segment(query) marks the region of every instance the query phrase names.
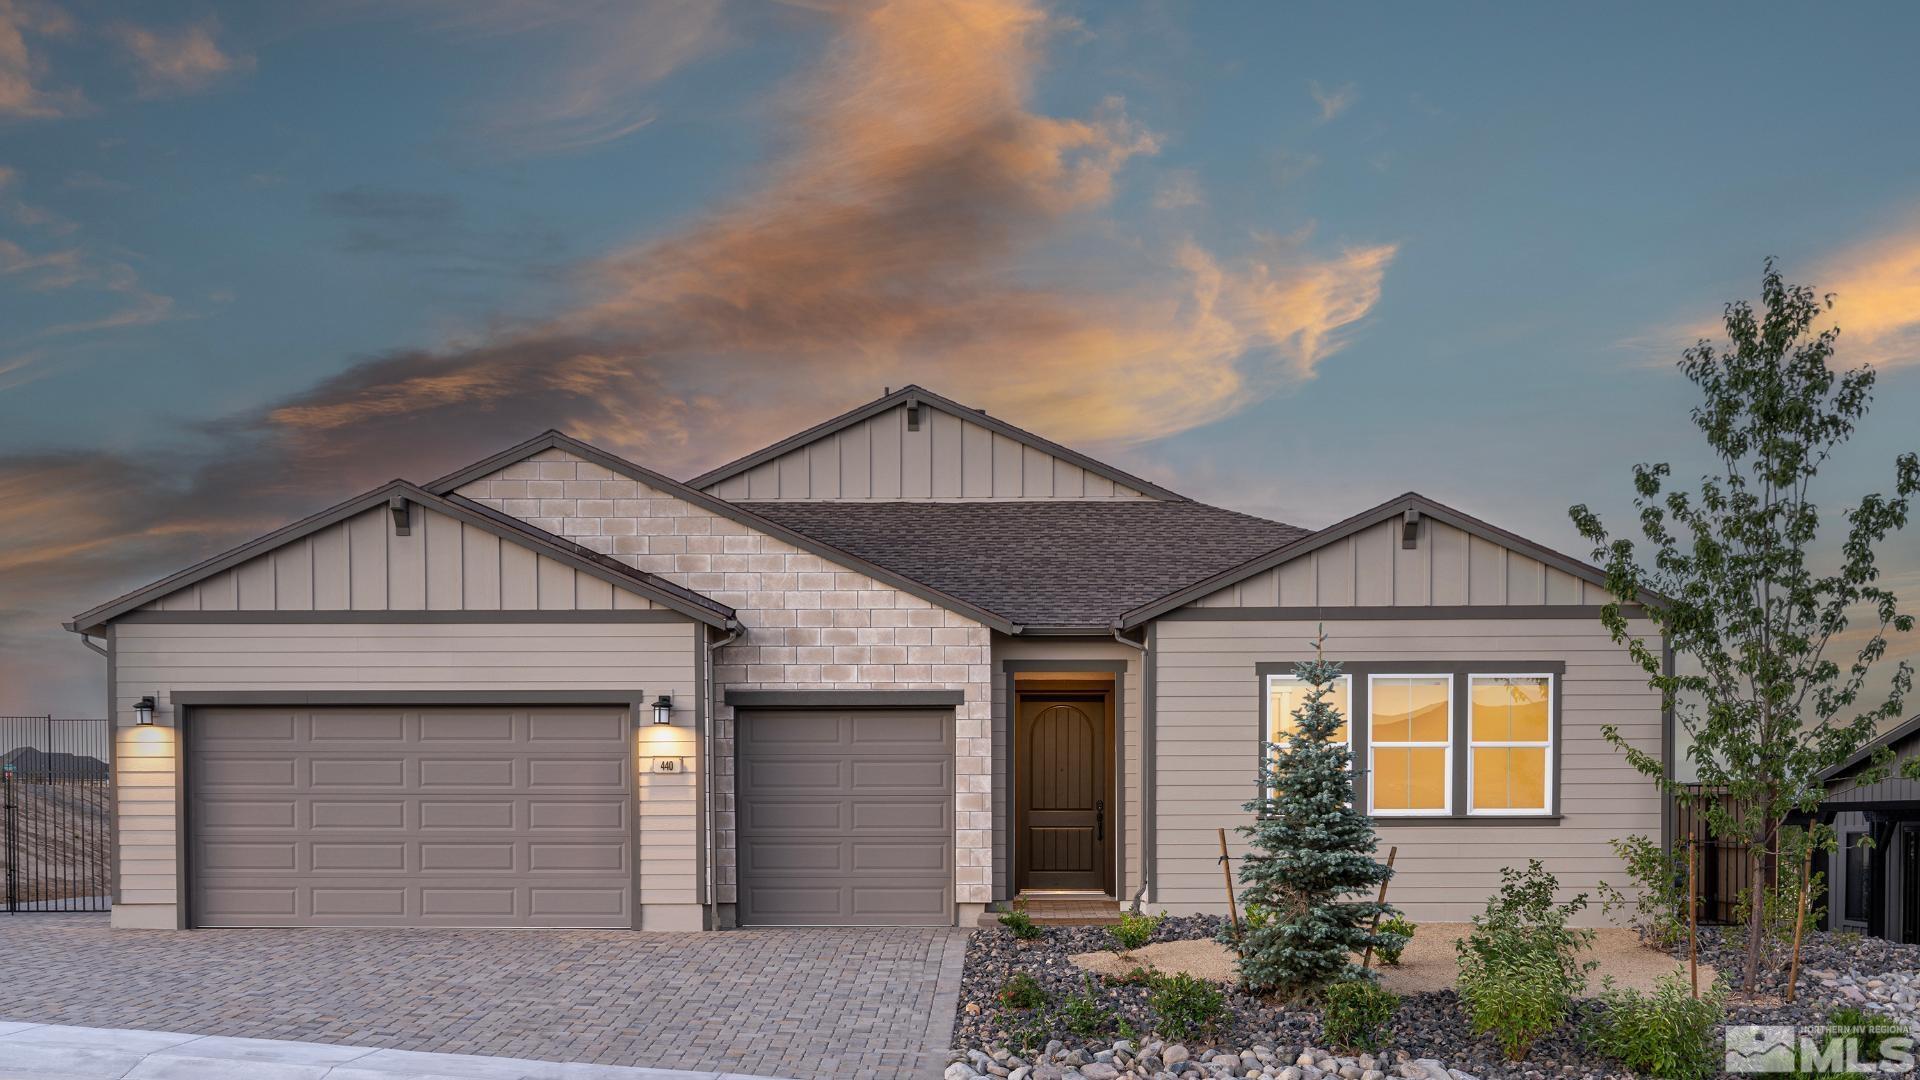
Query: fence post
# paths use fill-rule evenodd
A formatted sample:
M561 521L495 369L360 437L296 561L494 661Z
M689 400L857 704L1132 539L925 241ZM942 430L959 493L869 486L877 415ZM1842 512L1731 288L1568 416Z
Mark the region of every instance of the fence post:
M0 817L4 818L3 834L6 859L5 876L6 912L11 914L16 912L16 885L17 837L12 786L14 765L10 762L0 767Z

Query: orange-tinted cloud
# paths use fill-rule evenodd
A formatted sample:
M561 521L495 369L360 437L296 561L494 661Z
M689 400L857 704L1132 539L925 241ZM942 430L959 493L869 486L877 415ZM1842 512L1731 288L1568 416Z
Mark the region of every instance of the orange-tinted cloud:
M47 66L42 55L29 38L61 37L71 33L74 24L60 8L33 0L0 0L0 116L24 118L50 118L66 115L84 108L85 101L78 91L50 89L46 84Z
M552 425L682 475L727 459L912 379L1071 443L1119 445L1144 441L1216 420L1314 372L1375 306L1396 250L1391 244L1318 245L1309 234L1279 240L1248 235L1232 250L1137 231L1105 218L1131 162L1157 153L1161 140L1112 99L1083 117L1046 116L1031 105L1032 82L1057 23L1027 0L896 0L832 5L807 17L832 19L833 38L815 69L778 93L788 144L745 194L665 234L577 268L578 303L545 319L429 350L400 351L363 363L290 398L204 428L214 450L198 462L167 462L167 485L107 454L69 465L110 492L111 520L64 503L40 508L52 531L0 552L0 594L13 584L49 624L126 586L185 564L184 547L201 554L395 475L428 477ZM63 546L90 553L60 564Z
M252 70L253 58L223 49L218 43L218 25L209 22L168 28L152 27L123 23L112 26L108 32L134 62L137 81L143 95L154 96L198 92L228 73Z
M1851 364L1866 361L1883 368L1920 364L1920 218L1889 234L1846 250L1820 263L1814 286L1835 296L1832 321L1841 327L1840 356Z

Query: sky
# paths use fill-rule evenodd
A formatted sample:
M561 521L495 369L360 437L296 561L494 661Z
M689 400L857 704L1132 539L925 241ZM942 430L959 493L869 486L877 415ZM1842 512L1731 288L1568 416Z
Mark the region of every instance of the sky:
M1004 0L428 0L150 4L0 0L0 713L99 715L104 664L58 625L77 612L396 476L424 481L553 426L683 478L914 381L1206 501L1315 527L1413 489L1580 557L1566 507L1583 502L1627 526L1634 462L1672 461L1683 478L1704 468L1677 359L1733 299L1756 297L1763 259L1835 299L1840 364L1880 370L1874 413L1823 476L1823 507L1888 487L1920 406L1920 70L1910 61L1920 14L1912 5L1393 5ZM1888 583L1920 595L1920 530L1887 545Z

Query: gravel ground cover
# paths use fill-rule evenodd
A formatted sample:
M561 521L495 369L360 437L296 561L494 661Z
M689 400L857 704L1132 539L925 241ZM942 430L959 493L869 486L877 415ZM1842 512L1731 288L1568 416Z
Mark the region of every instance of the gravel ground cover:
M1227 1017L1213 1030L1178 1041L1162 1038L1146 987L1087 973L1068 957L1112 947L1103 927L1053 927L1039 940L1021 943L1004 927L983 927L969 941L955 1029L956 1056L946 1080L998 1077L1020 1080L1108 1080L1115 1077L1261 1077L1277 1080L1540 1080L1547 1078L1602 1080L1633 1075L1594 1054L1579 1037L1580 1024L1599 1005L1581 1001L1569 1022L1537 1043L1524 1062L1507 1062L1489 1039L1473 1036L1458 997L1450 990L1406 994L1382 1049L1370 1055L1340 1055L1328 1050L1318 1015L1313 1009L1279 1005L1228 989L1225 998ZM1803 946L1799 996L1791 1006L1783 1000L1785 971L1773 972L1760 995L1735 994L1728 1002L1728 1023L1819 1025L1838 1005L1851 1004L1893 1016L1920 1032L1920 948L1850 934L1811 933ZM1089 979L1102 1005L1127 1027L1075 1035L1059 1006L1070 996L1085 990ZM1739 932L1702 927L1703 980L1710 965L1736 979L1741 968ZM1031 975L1049 997L1051 1006L1028 1010L1005 1007L997 1000L1001 987L1016 970ZM1215 916L1164 918L1154 934L1154 943L1212 938L1224 921Z

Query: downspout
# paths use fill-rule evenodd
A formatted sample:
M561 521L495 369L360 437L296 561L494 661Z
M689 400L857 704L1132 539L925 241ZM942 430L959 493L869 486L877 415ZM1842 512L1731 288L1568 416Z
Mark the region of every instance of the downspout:
M737 623L731 622L727 635L717 640L707 639L702 692L706 704L702 737L703 842L705 846L705 898L712 911L712 928L718 929L719 902L717 898L716 843L714 784L714 764L715 730L718 701L714 664L718 651L738 639L744 630Z
M1142 697L1141 705L1142 735L1139 752L1141 761L1141 885L1132 900L1132 911L1139 913L1142 900L1150 890L1154 873L1153 784L1154 705L1155 681L1153 677L1153 657L1148 641L1137 641L1124 635L1117 621L1110 630L1115 641L1140 651L1142 667L1141 681ZM1152 624L1142 634L1150 638Z
M111 655L104 646L95 643L87 634L76 631L79 635L81 643L105 659Z

